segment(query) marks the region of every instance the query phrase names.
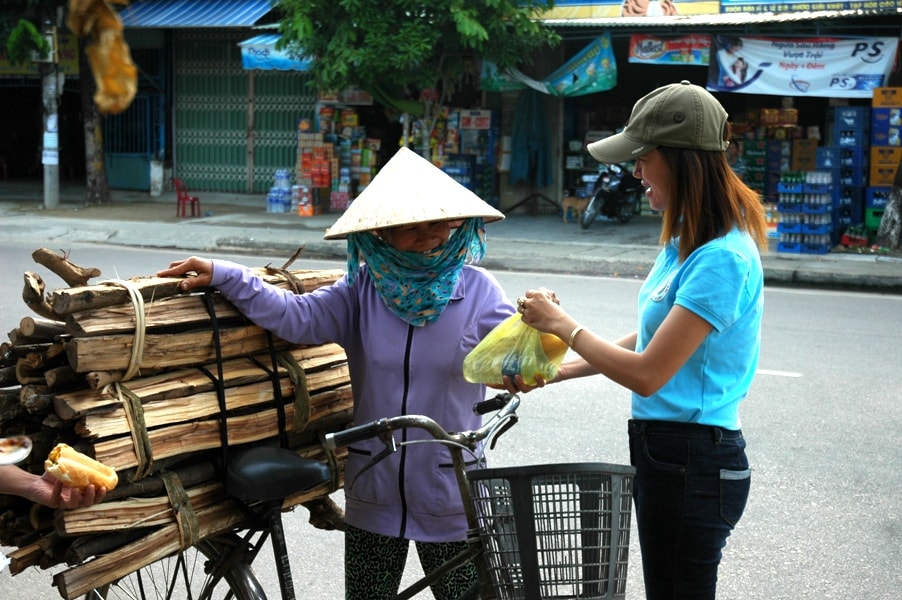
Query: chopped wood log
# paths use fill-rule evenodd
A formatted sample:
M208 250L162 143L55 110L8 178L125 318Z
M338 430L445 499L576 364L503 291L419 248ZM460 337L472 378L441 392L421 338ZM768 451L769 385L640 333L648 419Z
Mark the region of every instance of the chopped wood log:
M71 314L76 312L103 308L118 305L131 305L131 295L127 288L113 281L87 286L75 287L52 291L50 298L50 304L57 317ZM172 296L181 295L179 285L183 278L135 277L127 281L139 292L146 303ZM332 283L344 274L339 269L330 271L306 271L291 272L293 277L302 281L305 292ZM261 269L251 269L269 283L286 283L285 277L279 274L267 273ZM310 273L308 279L304 280L304 273Z
M93 589L117 580L134 571L175 553L179 550L179 534L177 525L171 525L159 529L135 542L95 559L54 575L54 583L63 598L70 600L84 595ZM223 533L240 524L244 518L235 501L232 501L196 512L199 524L199 537L204 538Z
M157 527L176 523L171 502L167 495L150 498L131 498L115 502L105 502L86 508L57 512L55 519L56 530L63 535L74 536L141 527ZM224 501L229 498L222 485L217 482L211 482L192 489L186 489L191 507L195 512Z
M45 285L41 277L35 273L27 271L24 275L24 285L22 297L25 303L33 312L50 320L57 320L58 317L49 303L44 297Z
M26 359L18 359L16 366L16 380L21 384L41 384L45 383L43 372L43 370L34 368L30 365Z
M15 365L0 367L0 387L8 387L19 384L16 376L17 366Z
M10 560L9 568L12 575L20 573L30 567L37 566L44 553L39 540L26 545L22 545L7 556Z
M220 426L217 418L162 427L148 432L148 438L150 442L154 459L167 457L220 447ZM278 417L275 408L239 416L227 417L228 441L229 445L238 445L267 439L278 433ZM117 438L97 441L93 444L95 458L118 471L138 466L138 458L130 435ZM310 417L310 424L331 413L342 412L349 423L353 402L350 385L311 396L311 407L319 407ZM291 423L294 415L294 406L285 405L286 422Z
M60 277L70 286L85 286L92 278L101 276L101 271L96 268L83 268L69 261L67 254L59 255L48 249L44 248L40 248L33 252L32 257L35 262L44 266Z
M124 285L114 280L92 285L84 285L51 291L49 302L57 316L63 316L80 311L116 305L131 305L132 300L130 290ZM151 302L155 299L175 295L179 293L178 283L182 280L175 278L138 277L124 280L139 293L145 302Z
M58 321L53 321L45 319L38 319L29 316L21 319L19 329L22 335L32 338L37 338L47 342L52 342L56 338L67 333L65 323Z
M196 368L187 368L133 379L126 384L129 390L145 402L183 397L193 394L215 390L215 383L202 371ZM79 390L57 394L54 400L55 413L64 419L76 419L91 411L106 409L119 404L119 399L109 392L92 385L90 389ZM269 354L254 357L233 359L223 362L223 385L227 388L269 379L269 374L261 368L260 363L269 367ZM305 371L332 366L337 366L346 361L344 350L336 344L325 344L318 346L296 346L289 351L292 356ZM216 371L216 364L207 364L202 367L211 373Z
M57 390L64 387L79 383L84 384L86 379L77 373L68 364L63 366L57 367L44 371L44 378L47 385L51 390Z
M70 565L80 564L95 556L112 552L149 534L153 528L137 528L132 530L112 532L100 535L80 536L72 539L65 551L65 562ZM89 600L86 595L85 600Z
M157 297L151 302L145 304L144 321L147 329L167 328L192 324L208 324L210 319L202 295L191 294L165 297ZM136 325L134 310L130 303L102 307L66 314L66 324L68 331L76 335L91 335L133 331ZM289 272L290 276L308 292L334 283L344 272L337 270L302 272ZM242 314L216 292L213 297L217 318L221 321L233 319L245 320ZM268 277L266 280L278 287L288 289L292 286L282 278Z
M176 423L206 418L220 414L217 392L212 391L196 393L180 398L170 398L165 401L144 403L143 409L145 426L149 429ZM112 437L130 432L129 423L124 409L120 407L108 412L87 414L76 426L76 432L83 437L95 439ZM226 405L228 411L235 411L263 404L273 405L274 394L272 382L266 381L227 389L226 395ZM343 384L348 378L348 368L344 367L311 373L307 376L311 405L314 405L314 398L323 398L316 393L321 390L327 390ZM281 380L281 393L283 398L290 400L293 396L295 391L288 377Z
M206 330L172 334L149 334L145 336L138 368L171 368L215 361L216 355L212 331ZM128 370L135 336L129 335L105 335L73 339L66 345L69 364L78 372ZM220 336L223 360L260 353L268 349L269 339L264 330L254 325L221 329ZM285 349L289 344L273 335L273 342L276 349Z
M35 413L44 412L53 405L53 398L54 396L46 385L41 385L29 383L22 386L19 394L20 400L20 404L30 413Z

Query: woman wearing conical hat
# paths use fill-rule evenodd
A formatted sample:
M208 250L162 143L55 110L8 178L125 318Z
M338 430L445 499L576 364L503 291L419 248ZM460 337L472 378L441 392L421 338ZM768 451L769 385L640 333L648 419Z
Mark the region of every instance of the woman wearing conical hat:
M503 219L503 215L422 157L402 147L326 233L325 239L348 239L348 274L331 286L300 295L269 285L238 264L194 257L173 264L159 276L197 275L181 283L183 291L212 285L251 320L285 340L297 344L339 343L347 353L355 404L353 421L361 423L399 414L428 414L449 431L475 429L482 419L471 411L474 403L485 398L485 387L465 381L461 367L465 356L492 329L516 310L494 277L474 264L485 252L484 222ZM448 450L440 444L422 444L404 448L361 473L361 469L384 447L378 439L351 446L345 469L345 481L354 483L346 490L346 598L368 600L394 597L400 585L410 540L416 542L417 551L427 572L465 545L466 522ZM432 589L437 599L456 597L476 580L471 566L451 573ZM408 440L428 433L407 429Z

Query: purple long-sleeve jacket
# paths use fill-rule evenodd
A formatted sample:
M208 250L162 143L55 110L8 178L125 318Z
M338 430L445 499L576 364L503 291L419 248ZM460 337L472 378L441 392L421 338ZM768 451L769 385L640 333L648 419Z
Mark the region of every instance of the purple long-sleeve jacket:
M449 432L478 428L482 419L472 413L472 404L485 398L485 387L465 381L461 366L466 355L487 333L516 310L494 277L481 267L465 266L448 306L437 320L422 327L411 326L389 311L376 291L365 265L361 267L354 285L349 287L345 276L331 286L300 295L268 285L239 264L215 260L212 284L249 319L285 340L297 344L339 343L346 351L355 403L354 422L358 424L403 414L423 414L432 417ZM363 466L385 447L376 439L351 446L345 469L345 481L354 483L345 489L347 524L383 535L430 542L464 541L467 524L447 448L436 443L407 446L357 476ZM428 434L419 430L406 430L407 439L427 439Z

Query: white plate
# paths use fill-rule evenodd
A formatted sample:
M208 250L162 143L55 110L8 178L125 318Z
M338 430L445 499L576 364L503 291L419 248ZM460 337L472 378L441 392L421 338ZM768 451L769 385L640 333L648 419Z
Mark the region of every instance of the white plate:
M15 464L20 462L26 458L30 453L32 449L32 442L30 438L26 436L16 436L12 437L0 438L0 464Z

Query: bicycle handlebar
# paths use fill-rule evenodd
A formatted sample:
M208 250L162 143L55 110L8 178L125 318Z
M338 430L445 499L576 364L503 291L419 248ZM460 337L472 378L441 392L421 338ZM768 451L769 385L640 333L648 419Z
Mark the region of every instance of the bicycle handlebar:
M516 422L516 411L519 406L520 400L516 394L502 393L492 398L476 403L473 408L474 413L482 415L494 411L498 411L483 426L475 430L455 433L448 432L432 418L422 415L405 415L388 418L383 418L338 432L325 434L325 444L331 451L365 439L390 435L395 429L412 428L419 428L427 431L437 440L464 444L471 447L490 436L498 427L510 421Z

